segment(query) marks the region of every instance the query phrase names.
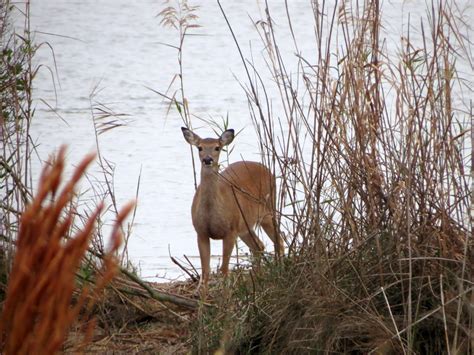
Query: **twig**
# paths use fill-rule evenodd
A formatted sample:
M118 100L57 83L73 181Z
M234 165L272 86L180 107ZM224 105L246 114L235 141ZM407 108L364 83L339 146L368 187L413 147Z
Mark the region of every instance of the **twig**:
M193 281L193 282L197 282L199 280L191 273L182 265L181 264L177 259L172 256L170 256L171 259L174 264L175 264L185 272Z
M198 278L199 278L199 274L198 272L192 263L186 255L184 254L183 256L187 261L195 273L195 274L197 277Z
M151 297L159 301L172 303L176 305L186 307L192 309L198 308L200 303L195 300L189 299L179 296L161 292L157 291L139 277L125 268L120 266L119 269L120 272L132 281L139 285L148 292ZM98 258L102 258L101 254L89 248L89 252ZM201 302L201 304L208 306L213 306L210 304Z

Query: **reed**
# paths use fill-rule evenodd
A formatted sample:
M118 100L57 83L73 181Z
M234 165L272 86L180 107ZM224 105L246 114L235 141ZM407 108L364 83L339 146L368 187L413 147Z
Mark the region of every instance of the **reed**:
M100 293L117 272L117 264L114 255L121 242L120 225L133 207L133 204L126 205L119 214L112 233L110 251L104 256L102 269L95 281L93 288L85 287L77 292L76 273L87 250L94 228L95 222L102 209L100 204L84 225L73 237L68 237L76 211L72 206L76 185L90 163L94 159L94 155L88 155L77 167L70 181L61 188L65 149L59 151L57 158L44 168L37 193L22 215L13 264L1 318L0 329L2 352L8 354L56 353L60 350L73 322L80 316L88 321L89 313L93 304ZM94 322L88 322L88 326L84 331L84 343L89 342Z
M33 147L29 138L29 130L34 111L32 107L32 81L36 72L31 60L37 48L31 41L29 27L29 5L12 4L9 0L0 1L0 281L0 300L4 299L6 281L9 273L14 251L12 244L19 227L19 215L31 197L31 173L29 163ZM12 24L15 15L17 20L18 28L15 30ZM25 16L18 15L19 11ZM23 19L23 27L20 25Z
M202 351L213 349L243 353L468 353L473 351L473 265L471 201L472 167L472 101L464 108L458 99L459 92L472 92L456 66L462 56L473 69L457 6L452 2L432 3L427 9L427 22L420 23L421 43L410 40L414 25L410 23L398 54L388 53L381 34L383 12L379 1L365 1L358 4L343 2L336 6L313 2L313 11L317 52L309 59L299 55L296 69L288 67L281 52L269 6L256 29L260 31L271 81L264 80L267 73L260 72L241 55L249 77L246 92L265 161L280 178L280 222L287 235L287 258L251 272L250 278L240 273L235 276L232 295L224 306L200 323L198 328L210 342L195 345ZM268 92L277 92L282 111L274 113ZM288 10L288 22L295 21ZM333 43L340 43L335 53Z
M49 70L53 76L58 71L41 64L33 65L35 52L39 46L47 46L53 51L48 43L35 44L31 37L29 3L12 3L7 0L0 3L0 184L0 302L2 310L0 344L2 353L41 353L95 351L126 351L131 349L129 340L118 342L117 337L136 338L141 336L136 330L144 319L159 320L156 331L147 343L140 343L142 349L176 343L182 333L176 323L181 324L185 318L180 312L186 314L199 303L191 298L190 286L167 285L160 287L144 281L136 274L127 258L127 241L131 234L135 209L127 225L121 223L125 217L123 209L119 209L113 183L113 164L100 151L99 136L126 123L125 116L96 101L97 86L92 92L90 98L92 119L96 137L99 168L103 171L104 183L88 180L96 202L82 201L80 192L75 184L92 157L88 156L75 173L73 180L66 182L60 179L65 164L63 149L56 160L47 162L40 185L37 190L33 190L30 166L35 147L30 136L30 129L34 111L32 107L32 87L38 70ZM107 249L104 232L104 220L115 220L111 248ZM168 329L175 339L169 341L163 335ZM119 234L126 241L118 251ZM164 312L173 319L169 322L161 316ZM120 276L112 278L118 270Z

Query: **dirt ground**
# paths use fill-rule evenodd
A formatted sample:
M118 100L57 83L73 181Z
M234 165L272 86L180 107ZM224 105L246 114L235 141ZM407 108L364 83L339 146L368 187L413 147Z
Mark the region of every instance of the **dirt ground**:
M64 347L65 352L71 354L79 352L90 353L113 354L186 354L191 352L191 331L192 323L196 319L198 310L175 305L168 302L164 303L154 299L142 289L123 280L113 284L91 313L93 321L87 323L95 325L93 332L84 346L84 321L75 329L71 333ZM156 291L197 301L197 297L194 292L196 288L196 282L186 281L155 284L149 284Z

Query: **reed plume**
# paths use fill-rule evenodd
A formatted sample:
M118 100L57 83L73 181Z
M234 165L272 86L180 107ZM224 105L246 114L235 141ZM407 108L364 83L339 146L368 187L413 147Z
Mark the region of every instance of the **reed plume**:
M120 225L132 209L133 204L126 205L118 215L111 237L111 248L103 258L102 270L95 283L94 288L85 287L77 292L76 273L85 255L95 228L95 221L103 209L100 204L75 235L69 238L76 209L72 208L76 185L94 158L94 154L87 155L75 170L71 179L61 188L62 179L65 163L65 150L63 146L55 159L44 167L36 195L28 205L22 215L13 264L1 317L0 332L1 351L5 354L32 354L41 353L54 354L60 350L71 326L80 315L87 317L100 292L116 273L117 267L114 254L121 242ZM86 342L91 336L94 322L89 322L84 332Z

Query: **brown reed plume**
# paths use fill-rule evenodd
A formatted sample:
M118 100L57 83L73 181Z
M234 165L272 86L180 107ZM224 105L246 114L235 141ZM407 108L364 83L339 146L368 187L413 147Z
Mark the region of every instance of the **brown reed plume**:
M60 189L65 162L65 147L59 150L58 157L44 168L37 193L22 215L14 260L2 313L0 327L0 338L1 352L5 354L33 354L38 353L53 354L59 351L68 333L70 327L83 311L86 317L100 292L116 273L117 265L114 255L121 242L120 226L133 207L133 203L127 204L118 215L111 236L111 248L103 258L102 270L95 283L94 289L85 287L74 297L77 288L75 274L88 248L90 239L94 232L95 222L102 210L102 205L99 205L80 230L73 237L68 237L72 226L75 211L71 204L75 196L75 187L88 166L94 160L95 154L88 154L75 170L71 179ZM90 321L85 332L85 343L90 338L94 323Z

